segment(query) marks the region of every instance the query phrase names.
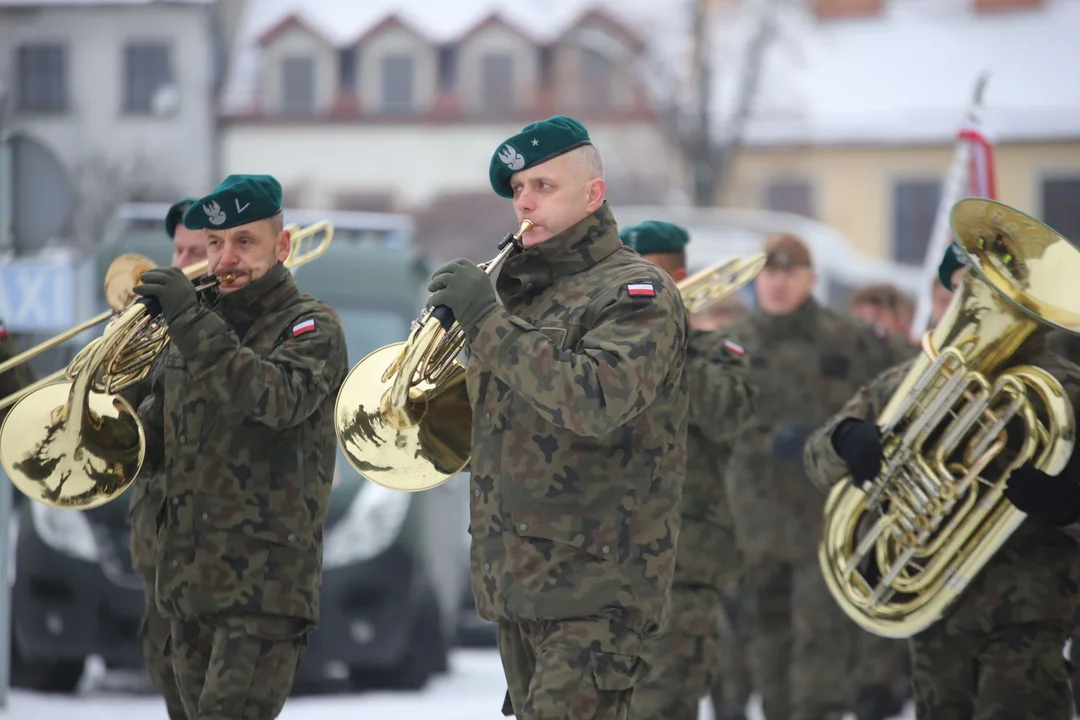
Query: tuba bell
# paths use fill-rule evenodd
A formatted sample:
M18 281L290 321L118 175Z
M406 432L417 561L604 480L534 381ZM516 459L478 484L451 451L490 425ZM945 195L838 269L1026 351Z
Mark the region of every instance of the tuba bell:
M844 612L860 627L879 636L901 639L914 636L938 620L1027 517L1002 496L1009 472L1028 462L1052 476L1062 471L1072 453L1076 432L1073 408L1059 381L1040 368L1026 364L1001 369L1026 339L1041 328L1080 331L1080 251L1058 233L1023 213L992 200L969 198L954 204L949 218L954 239L969 258L969 267L939 325L922 337L922 351L877 419L884 449L882 472L859 488L848 478L831 488L826 504L818 557L828 588Z
M159 314L151 313L148 299L134 300L107 323L101 335L78 352L66 368L17 394L0 430L0 463L15 486L28 497L55 508L91 510L120 496L135 479L143 463L146 444L145 431L130 403L120 394L146 378L154 361L168 344L167 326ZM110 266L104 293L111 303L135 296L131 291L141 274L155 265L149 259L136 255L123 255ZM297 230L285 265L290 269L307 263L325 253L333 237L333 226L325 221ZM204 275L195 280L197 295L213 289L231 274L220 277ZM186 276L194 278L207 269L206 260L183 269ZM323 236L313 248L304 245L319 233Z
M756 253L746 258L735 258L715 264L685 278L677 283L687 312L693 314L703 311L712 305L723 300L753 280L766 264L767 258L766 253Z
M345 378L335 404L335 427L338 445L354 469L369 480L390 489L413 492L435 488L461 472L471 459L471 408L465 380L465 366L458 357L465 344L465 336L448 307L426 308L413 324L407 341L381 347L360 360ZM505 236L495 258L478 266L489 275L500 265L534 223L524 219L516 233Z

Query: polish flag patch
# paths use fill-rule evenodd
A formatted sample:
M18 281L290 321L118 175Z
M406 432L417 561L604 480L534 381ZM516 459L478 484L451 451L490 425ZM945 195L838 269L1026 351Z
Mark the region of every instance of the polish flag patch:
M730 340L724 340L723 346L730 352L736 355L741 356L745 355L745 349L740 345Z
M654 286L650 283L636 283L634 284L627 284L627 290L630 297L655 297L655 291Z
M315 330L315 319L308 319L296 325L292 329L292 335L294 338Z
M7 337L8 333L8 331L6 327L2 324L0 324L0 339L3 339Z

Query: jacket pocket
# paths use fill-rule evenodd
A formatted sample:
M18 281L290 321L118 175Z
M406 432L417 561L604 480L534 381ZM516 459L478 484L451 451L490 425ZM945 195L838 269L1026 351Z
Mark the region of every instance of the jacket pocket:
M599 652L592 652L590 658L591 667L595 683L598 690L612 692L628 691L633 689L647 673L649 666L641 657L634 656Z
M514 531L519 537L544 540L572 547L603 561L625 561L628 554L628 524L623 520L610 517L595 518L556 512L534 507L521 507L510 510Z
M298 548L310 548L314 543L314 539L306 522L294 513L285 512L283 507L270 507L265 498L245 498L227 499L208 493L197 493L195 497L195 526L208 529L240 534L270 543Z

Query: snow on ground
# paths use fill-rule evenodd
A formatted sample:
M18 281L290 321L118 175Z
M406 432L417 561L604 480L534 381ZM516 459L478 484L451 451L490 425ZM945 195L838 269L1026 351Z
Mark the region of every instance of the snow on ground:
M496 651L460 649L451 654L451 672L435 681L422 693L376 693L295 698L290 700L280 716L280 720L385 720L501 720L501 705L505 689L501 665ZM164 704L156 698L109 689L110 684L100 671L91 669L86 689L77 697L51 696L18 691L13 692L6 710L0 710L0 717L16 720L50 720L76 716L80 720L167 720ZM748 720L762 720L758 702L753 702ZM704 704L700 720L712 720L711 713ZM910 708L897 720L915 720Z

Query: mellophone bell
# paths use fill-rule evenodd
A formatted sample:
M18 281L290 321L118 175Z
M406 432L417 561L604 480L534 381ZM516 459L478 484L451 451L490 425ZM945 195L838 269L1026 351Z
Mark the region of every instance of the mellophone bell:
M166 324L145 299L138 299L132 291L142 274L156 265L148 258L132 253L117 257L106 272L105 296L112 310L101 314L0 364L1 373L106 320L102 335L85 346L65 368L0 401L0 408L12 406L0 430L0 463L15 487L31 499L58 508L86 510L108 503L122 494L132 484L142 467L146 445L145 431L133 407L120 393L147 378L154 361L169 343ZM288 269L299 267L323 255L332 242L334 231L332 223L324 221L301 228L290 225L292 245L284 264ZM219 277L205 274L209 264L204 260L181 270L195 283L197 296L204 302L207 293L229 278L230 272Z
M461 472L469 463L472 440L472 412L465 380L465 365L458 356L465 345L465 335L446 307L426 308L413 324L408 340L379 348L360 360L350 371L339 392L335 408L335 428L340 449L356 471L373 482L393 490L415 492L435 488ZM689 313L694 313L720 301L750 283L766 264L766 254L758 253L746 258L734 258L708 267L677 283ZM489 276L509 255L533 224L526 218L515 233L505 236L494 259L479 265Z

